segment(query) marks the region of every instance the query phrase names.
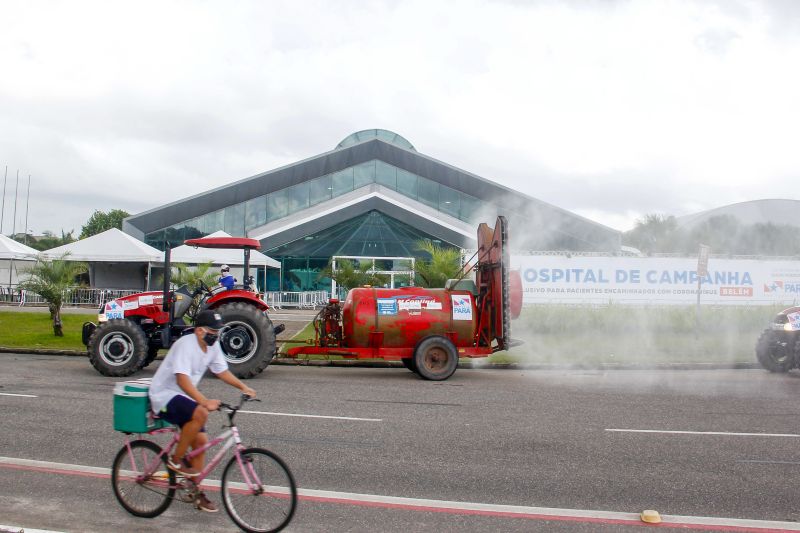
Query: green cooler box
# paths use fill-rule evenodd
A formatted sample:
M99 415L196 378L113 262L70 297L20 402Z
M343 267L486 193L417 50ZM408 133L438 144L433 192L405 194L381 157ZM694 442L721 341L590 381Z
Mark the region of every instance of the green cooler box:
M169 424L159 419L154 419L150 409L150 401L148 395L151 379L140 379L138 380L116 383L114 390L114 430L129 433L143 433L168 426Z

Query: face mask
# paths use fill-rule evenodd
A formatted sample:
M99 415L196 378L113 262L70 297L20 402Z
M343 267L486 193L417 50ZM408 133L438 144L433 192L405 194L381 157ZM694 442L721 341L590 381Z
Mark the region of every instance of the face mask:
M210 333L205 333L203 339L207 346L213 346L218 339L219 335Z

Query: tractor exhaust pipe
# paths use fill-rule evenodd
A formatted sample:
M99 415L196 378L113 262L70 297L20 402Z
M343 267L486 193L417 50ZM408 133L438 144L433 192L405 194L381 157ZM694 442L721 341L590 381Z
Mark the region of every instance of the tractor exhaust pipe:
M243 284L246 290L251 289L250 284L250 278L249 274L250 264L250 249L245 247L244 252L244 263L243 270L244 268L243 277L244 275Z
M165 241L164 264L163 289L162 310L166 312L169 311L171 302L169 296L171 281L171 249L168 241Z

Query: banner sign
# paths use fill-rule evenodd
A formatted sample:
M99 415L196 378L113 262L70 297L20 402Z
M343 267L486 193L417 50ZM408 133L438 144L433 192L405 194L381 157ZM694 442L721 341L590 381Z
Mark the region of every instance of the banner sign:
M607 304L611 302L645 304L696 304L699 280L701 304L722 305L757 305L780 304L792 305L800 302L800 261L741 260L712 258L705 275L697 275L698 258L587 257L575 256L532 255L511 257L512 268L520 271L523 287L523 302L527 304L550 303L572 303Z

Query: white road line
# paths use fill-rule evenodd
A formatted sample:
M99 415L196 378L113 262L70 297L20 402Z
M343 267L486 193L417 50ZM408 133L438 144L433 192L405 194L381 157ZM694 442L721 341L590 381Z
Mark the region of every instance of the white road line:
M0 396L24 397L31 398L36 398L39 396L34 395L22 394L4 393L0 393Z
M297 492L301 499L326 503L338 503L373 506L420 511L431 511L543 520L564 520L616 524L642 524L638 513L577 509L540 507L426 499L309 489L301 489ZM722 531L800 531L800 523L788 522L697 516L663 515L661 527L677 527L689 529L704 529L710 527ZM79 475L84 474L110 476L110 469L104 468L7 457L0 457L0 466L20 467L44 472ZM204 480L203 485L219 487L219 480Z
M304 414L283 413L271 412L265 412L242 410L238 410L239 413L257 414L273 416L299 417L306 418L332 419L339 420L374 422L382 422L384 419L363 418L339 416L316 415Z
M783 437L796 438L800 437L800 434L758 433L728 432L714 432L692 431L661 430L645 429L616 429L606 428L605 431L612 432L645 433L668 434L706 435L737 436L772 437Z
M737 460L736 463L757 464L776 464L787 465L785 464L792 465L800 465L800 462L794 461L786 461L764 460Z
M25 527L18 526L0 525L0 533L63 533L49 530L34 529Z

